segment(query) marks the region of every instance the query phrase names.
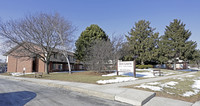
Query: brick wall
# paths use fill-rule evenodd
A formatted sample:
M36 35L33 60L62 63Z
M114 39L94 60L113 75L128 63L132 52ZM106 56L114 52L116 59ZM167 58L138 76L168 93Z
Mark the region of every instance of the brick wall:
M25 57L21 58L17 58L12 56L8 56L8 68L7 72L23 72L24 67L25 69L25 71L30 73L31 71L32 73L32 59L26 58Z
M45 72L45 66L44 62L39 59L38 64L38 72Z

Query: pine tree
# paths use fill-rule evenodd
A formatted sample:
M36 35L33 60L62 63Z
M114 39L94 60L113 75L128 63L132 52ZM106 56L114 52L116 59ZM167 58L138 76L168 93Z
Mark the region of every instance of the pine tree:
M196 49L192 56L193 56L193 58L192 62L196 64L197 64L198 70L200 66L200 50L198 50Z
M161 43L159 45L159 49L162 54L162 56L159 56L163 58L163 56L165 60L162 61L171 60L174 62L174 70L176 70L176 65L175 65L178 59L185 60L185 61L190 60L192 59L192 55L195 51L196 46L196 42L190 41L188 41L190 36L191 36L191 32L190 31L185 29L185 24L184 24L180 21L182 20L174 19L174 21L170 23L170 25L166 27L164 35L161 38Z
M83 61L85 57L86 53L88 49L89 48L91 47L94 41L99 39L100 40L106 40L104 41L108 40L108 36L106 34L98 25L93 24L89 27L87 27L85 31L83 31L78 39L75 44L76 48L75 55L78 60Z
M144 64L144 62L151 61L153 58L155 61L155 57L157 57L157 53L156 46L157 48L158 37L159 33L154 33L155 29L155 28L150 27L150 23L149 21L141 20L136 23L135 24L135 25L131 30L129 33L130 36L125 36L127 37L130 53L127 57L127 59L132 59L133 56L138 56L136 60L140 62L140 64Z

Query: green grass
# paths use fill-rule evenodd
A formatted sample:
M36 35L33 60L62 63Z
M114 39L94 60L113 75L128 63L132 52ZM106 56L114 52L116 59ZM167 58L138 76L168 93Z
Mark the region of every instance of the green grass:
M9 73L0 73L0 75L11 76L11 74Z
M118 76L101 76L101 74L96 73L88 71L86 72L78 72L70 74L66 73L56 73L44 74L42 78L38 78L40 79L44 79L57 80L63 81L78 82L87 83L91 83L95 84L96 82L96 81L100 80L104 80L113 79ZM29 74L31 75L20 76L23 77L34 78L34 75L32 74L33 75Z

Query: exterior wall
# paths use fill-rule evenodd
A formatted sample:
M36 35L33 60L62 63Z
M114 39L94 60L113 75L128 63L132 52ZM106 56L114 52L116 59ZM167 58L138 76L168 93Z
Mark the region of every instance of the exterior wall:
M12 56L8 56L8 67L7 72L23 72L24 67L25 69L25 71L29 73L32 72L32 59L24 58L16 58Z
M45 64L42 60L38 59L38 72L45 72Z
M17 66L16 68L17 59L12 56L6 56L8 57L7 60L7 72L17 72Z
M24 71L29 72L45 72L45 63L38 58L33 58L28 60L28 58L20 57L22 58L16 58L10 55L18 55L19 52L19 56L23 55L23 51L21 54L21 47L17 47L19 48L16 48L7 54L7 61L8 65L7 68L7 72L23 72L24 67L26 70ZM56 55L56 52L54 56L53 54L52 57L50 59L51 63L50 61L49 68L49 72L55 71L65 71L69 70L68 67L67 62L65 58L62 54L58 53ZM79 64L74 64L76 63L76 59L74 58L74 54L70 52L68 54L69 62L70 60L71 70L84 70L79 68L82 68L82 64L80 67ZM52 64L57 64L56 66L56 70L52 70ZM59 64L62 64L62 66L61 70L58 67Z
M18 58L17 68L17 72L23 72L24 67L25 68L25 72L29 72L28 73L32 72L32 66L33 62L32 64L33 60L34 59L24 58L20 58L19 60Z

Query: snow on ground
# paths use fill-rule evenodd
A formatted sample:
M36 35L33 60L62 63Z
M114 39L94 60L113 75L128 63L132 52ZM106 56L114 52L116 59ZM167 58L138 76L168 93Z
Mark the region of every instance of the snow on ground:
M139 78L127 77L116 77L116 79L105 80L101 80L97 81L98 84L102 84L115 83L124 82L129 81L133 81L138 79Z
M171 86L175 86L177 83L178 85L178 82L172 81L159 85L162 87L170 88L174 89L176 88Z
M175 78L173 79L177 79L181 81L182 81L186 80L182 78Z
M146 84L150 85L157 85L161 83L159 82L153 82L149 83Z
M140 77L149 78L155 77L152 72L138 72L137 71L136 76Z
M193 83L192 88L199 89L200 89L200 80L194 80L194 85Z
M188 97L195 95L197 95L200 91L196 89L192 90L194 91L188 91L181 95L181 96Z
M169 92L165 92L172 95L176 93Z
M176 87L171 87L174 86L177 84L178 84L178 82L172 81L169 82L165 82L167 83L162 84L159 82L154 82L138 85L140 86L136 86L134 87L141 88L147 88L154 91L162 91L164 87L166 87L174 89ZM172 94L174 93L168 92L166 93Z
M189 69L196 70L200 70L198 67L188 67Z
M175 86L177 83L178 85L178 82L172 81L165 83L166 85Z
M19 76L24 75L23 73L11 73L12 76ZM33 73L25 73L25 75L29 74L35 74Z
M151 71L153 70L151 69L138 69L141 70L145 70L150 72L136 72L136 77L145 77L146 78L155 77ZM133 72L119 72L119 75L126 76L134 76ZM115 73L105 74L107 75L101 75L104 76L113 76L117 75L117 72L113 72ZM137 68L136 70L138 70Z
M182 95L180 96L189 97L193 95L195 95L195 92L189 91L187 92L186 92Z
M196 75L188 75L185 77L194 77Z
M166 76L176 74L172 72L168 73L165 73Z
M140 86L136 86L134 87L141 88L147 88L154 91L162 91L164 89L162 88L157 86L153 86L142 84Z

